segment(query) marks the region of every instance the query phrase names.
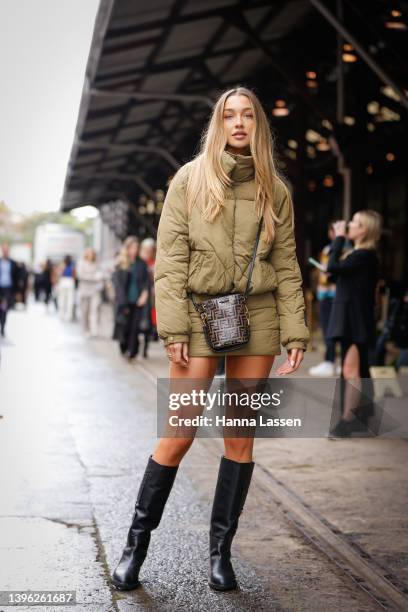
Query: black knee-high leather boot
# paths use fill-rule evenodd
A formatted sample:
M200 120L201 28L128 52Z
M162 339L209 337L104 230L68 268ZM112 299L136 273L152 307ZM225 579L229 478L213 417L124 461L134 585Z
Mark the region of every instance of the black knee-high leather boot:
M165 466L158 463L150 455L146 469L140 486L130 529L128 533L126 545L123 551L121 559L112 576L112 583L118 590L131 590L139 586L139 571L146 557L151 535L151 531L159 525L165 505L173 485L179 466Z
M222 456L219 471L213 504L211 519L210 538L210 558L211 570L209 584L212 588L220 591L235 589L237 585L234 571L231 562L231 544L237 529L239 517L242 512L251 480L255 463L253 461L248 463L239 463Z

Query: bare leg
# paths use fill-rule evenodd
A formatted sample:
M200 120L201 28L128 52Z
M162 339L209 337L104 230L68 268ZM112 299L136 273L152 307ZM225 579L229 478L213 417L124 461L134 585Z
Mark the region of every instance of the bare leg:
M348 349L343 362L343 376L345 380L343 419L347 421L351 421L355 418L354 410L358 407L361 395L360 357L358 349L356 345L352 344Z
M251 384L253 384L253 379L259 379L268 378L275 358L274 356L237 356L229 355L226 359L226 379L239 379L244 382L245 379L251 379ZM247 463L252 461L254 437L224 437L225 453L225 457L234 461Z
M184 379L203 379L202 389L208 390L217 368L218 360L218 356L210 357L190 357L188 367L184 367L177 364L171 363L169 369L169 377L171 380ZM194 438L190 436L185 438L179 437L175 438L171 437L165 437L161 438L156 447L153 454L153 458L157 463L168 466L174 466L178 465L193 443ZM200 390L200 386L195 384L194 389Z

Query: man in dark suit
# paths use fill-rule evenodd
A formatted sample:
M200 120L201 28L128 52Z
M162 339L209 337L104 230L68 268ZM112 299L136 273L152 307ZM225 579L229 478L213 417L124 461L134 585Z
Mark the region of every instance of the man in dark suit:
M8 309L12 306L15 294L18 284L18 267L15 261L9 258L9 248L8 244L3 244L1 248L0 257L0 332L1 336L5 336L5 327Z

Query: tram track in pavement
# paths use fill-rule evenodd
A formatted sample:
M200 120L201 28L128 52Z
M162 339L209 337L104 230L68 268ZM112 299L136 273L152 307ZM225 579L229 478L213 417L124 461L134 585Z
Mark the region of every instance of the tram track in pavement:
M303 499L280 480L276 478L270 470L257 460L257 469L254 473L253 478L254 484L266 494L270 494L285 518L305 539L310 544L316 548L332 563L341 571L343 575L365 593L378 605L379 609L406 612L408 608L408 588L390 569L379 563L366 551L354 542L351 542L347 535L324 518ZM201 438L201 441L211 453L219 456L223 449L223 441L213 438ZM157 377L146 367L138 362L138 367L155 388L157 387Z

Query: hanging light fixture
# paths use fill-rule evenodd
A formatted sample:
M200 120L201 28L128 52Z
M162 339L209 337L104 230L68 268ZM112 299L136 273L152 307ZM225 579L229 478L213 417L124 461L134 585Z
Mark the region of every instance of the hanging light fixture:
M322 152L324 152L330 150L330 146L327 140L325 139L323 139L316 144L316 149Z
M352 63L357 61L357 56L354 52L354 46L349 43L344 43L343 46L343 51L342 58L345 63Z
M345 124L350 126L355 125L355 118L351 116L344 116L343 121Z
M355 54L349 53L343 53L342 56L343 61L346 63L353 63L357 61L357 57Z
M399 9L394 9L390 11L390 17L387 18L385 22L385 26L387 29L402 30L407 30L407 25L402 19L402 13Z
M286 107L286 103L283 99L279 99L275 101L275 106L272 110L272 114L275 116L280 117L286 116L290 113L289 109Z
M306 76L306 84L308 88L313 89L317 89L318 87L317 76L316 72L312 70L308 70L305 74Z

